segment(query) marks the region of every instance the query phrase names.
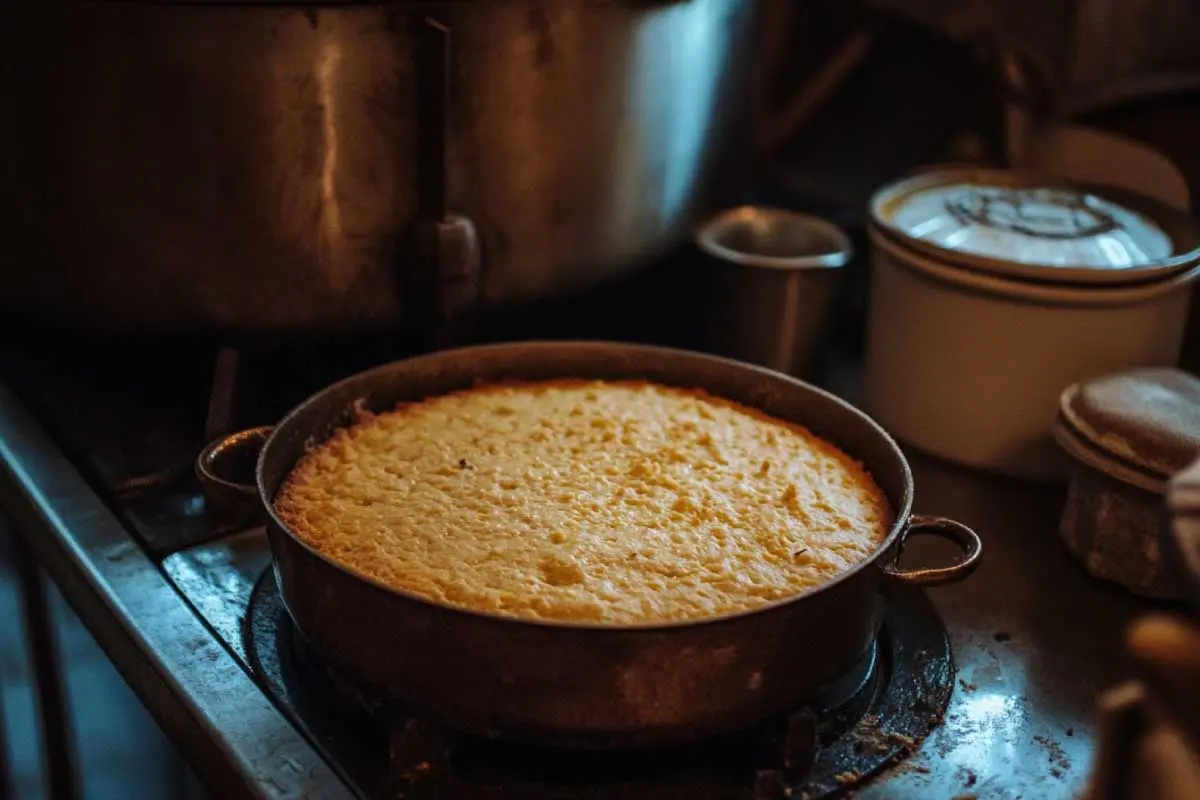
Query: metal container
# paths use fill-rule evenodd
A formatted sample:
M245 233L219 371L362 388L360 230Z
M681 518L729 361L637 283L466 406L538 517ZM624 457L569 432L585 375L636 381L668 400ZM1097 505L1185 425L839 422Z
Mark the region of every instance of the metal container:
M776 372L710 356L649 346L595 342L526 342L449 350L376 368L333 385L300 405L270 432L247 432L211 446L196 465L209 497L226 509L250 496L264 514L282 598L299 631L322 658L382 695L430 714L444 725L478 735L547 745L603 748L676 743L736 731L802 705L861 661L878 633L887 584L934 585L965 579L979 564L981 545L977 535L954 521L911 514L914 483L906 460L892 439L864 414L838 398ZM337 564L293 534L273 511L275 494L304 452L361 414L488 382L562 379L638 379L704 390L808 427L861 461L887 495L895 512L893 527L878 549L862 562L818 587L751 611L671 624L601 625L529 620L462 609L389 588ZM917 533L941 536L954 542L963 553L956 564L930 568L905 568L897 563L905 542ZM232 482L215 462L230 464L246 449L260 450L254 485Z
M831 223L811 215L769 208L743 207L721 213L701 228L694 241L709 258L710 276L708 320L711 351L790 374L802 374L822 333L846 266L854 251L848 235Z
M740 182L751 138L758 0L508 0L504 2L282 3L62 2L15 4L0 34L0 222L5 245L0 262L0 307L75 327L272 330L391 325L431 306L447 305L446 314L581 288L628 270L691 234L695 224L722 206Z
M1191 284L1200 274L1200 232L1189 216L1155 201L1112 188L1067 183L1029 174L974 168L955 168L921 173L880 190L872 200L870 234L873 249L865 376L867 408L898 437L935 456L1013 477L1056 482L1065 480L1070 465L1051 437L1061 390L1081 379L1138 365L1175 365L1191 301ZM912 198L922 200L921 214L907 214Z
M1166 519L1164 497L1171 477L1189 465L1200 451L1200 380L1174 368L1138 368L1081 382L1063 391L1053 437L1072 459L1073 467L1060 532L1067 546L1093 576L1121 584L1134 593L1147 597L1181 599L1188 591L1160 550L1160 536Z

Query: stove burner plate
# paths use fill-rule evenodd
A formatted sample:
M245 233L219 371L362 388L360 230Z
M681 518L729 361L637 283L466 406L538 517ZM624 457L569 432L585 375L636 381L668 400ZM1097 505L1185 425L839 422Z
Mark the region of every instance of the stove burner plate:
M575 798L689 798L812 798L837 797L904 759L940 722L952 692L956 672L945 629L930 601L917 589L891 589L886 600L883 627L875 648L827 693L806 708L752 730L689 746L627 752L565 752L483 741L441 730L413 715L380 713L380 704L360 696L351 701L352 690L308 652L285 610L271 569L255 586L245 623L246 650L257 679L278 706L363 797L548 798L571 800Z

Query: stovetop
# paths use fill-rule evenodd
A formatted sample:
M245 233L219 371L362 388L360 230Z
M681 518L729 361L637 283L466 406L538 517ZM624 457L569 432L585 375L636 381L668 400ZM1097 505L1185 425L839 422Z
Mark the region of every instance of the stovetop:
M379 335L365 339L278 343L236 340L50 342L17 340L0 358L0 505L117 666L186 756L223 796L336 797L378 794L399 726L364 725L316 710L327 695L296 675L288 627L265 575L270 559L264 532L214 529L191 474L191 462L212 431L272 422L291 405L336 378L399 355L409 346L399 338ZM814 752L815 770L784 781L817 794L852 790L859 797L1067 798L1077 796L1086 779L1094 750L1093 703L1099 691L1126 676L1120 642L1125 625L1147 605L1089 577L1061 546L1056 531L1063 490L994 479L909 453L917 486L916 511L953 517L977 529L985 544L984 564L969 580L909 598L894 598L863 704L892 704L890 712L861 710L839 727L820 715L825 745ZM639 288L621 287L547 311L516 313L481 330L479 338L609 338L697 346L685 276L665 270ZM854 402L856 381L853 359L831 349L815 380ZM926 634L921 641L949 641L951 658L927 644L923 661L894 657L910 641L905 626L940 617L945 634ZM863 746L858 724L872 717L898 736L886 747ZM760 760L736 784L742 792L779 766ZM897 690L917 672L928 682L918 693ZM728 764L727 756L705 750L704 764ZM918 560L936 543L920 541L909 549ZM913 664L941 664L931 675Z

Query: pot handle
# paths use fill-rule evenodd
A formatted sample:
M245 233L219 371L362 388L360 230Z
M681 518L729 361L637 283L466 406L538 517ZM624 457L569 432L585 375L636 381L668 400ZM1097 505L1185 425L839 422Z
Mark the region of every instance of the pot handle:
M195 462L195 472L206 502L206 508L221 528L243 527L260 522L263 516L255 475L258 457L274 429L271 425L236 432L212 442L201 451Z
M957 582L969 576L979 565L982 554L982 543L978 535L965 525L946 518L921 515L911 515L899 540L894 561L882 568L885 577L892 583L922 586L935 586ZM942 567L907 569L901 568L898 563L903 553L904 548L910 537L918 534L935 535L951 541L962 549L962 556L955 564Z

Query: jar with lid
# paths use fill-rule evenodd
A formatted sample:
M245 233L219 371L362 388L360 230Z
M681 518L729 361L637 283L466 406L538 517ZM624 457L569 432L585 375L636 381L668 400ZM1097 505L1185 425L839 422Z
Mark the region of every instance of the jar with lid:
M873 252L865 370L866 402L872 414L898 438L934 456L1007 476L1057 482L1067 476L1067 461L1051 437L1061 391L1080 380L1134 366L1176 365L1191 301L1190 285L1200 274L1200 230L1188 216L1160 202L1113 187L1081 184L1039 175L996 169L958 167L927 170L882 188L871 199L869 233Z

